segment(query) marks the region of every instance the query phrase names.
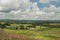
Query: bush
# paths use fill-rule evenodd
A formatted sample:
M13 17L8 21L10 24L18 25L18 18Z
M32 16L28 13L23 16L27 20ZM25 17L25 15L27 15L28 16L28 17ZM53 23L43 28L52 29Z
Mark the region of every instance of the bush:
M20 29L24 29L24 25L20 25Z
M2 29L6 27L5 24L0 24L0 28L2 28Z

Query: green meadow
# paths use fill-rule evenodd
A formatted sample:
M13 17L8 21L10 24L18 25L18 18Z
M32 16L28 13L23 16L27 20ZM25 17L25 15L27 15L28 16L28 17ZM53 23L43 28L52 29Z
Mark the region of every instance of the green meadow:
M56 23L52 24L53 23L49 24L44 24L46 23L40 24L26 24L18 23L20 24L14 23L7 23L1 22L0 25L0 40L60 40L60 24L54 24Z
M24 35L29 37L34 38L38 40L60 40L60 28L51 28L47 27L49 28L42 26L40 29L37 25L37 28L35 28L28 30L15 30L7 29L3 29L7 32L10 32L15 34Z

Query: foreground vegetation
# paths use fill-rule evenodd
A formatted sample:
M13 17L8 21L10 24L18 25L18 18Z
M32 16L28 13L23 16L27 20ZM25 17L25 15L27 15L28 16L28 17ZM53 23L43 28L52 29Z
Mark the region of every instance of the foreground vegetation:
M29 37L41 40L60 40L60 28L52 28L48 29L39 31L36 31L32 30L34 31L30 30L15 30L5 29L5 31L17 34L22 35L29 36Z
M7 32L2 29L0 29L0 40L36 40L36 39L28 37L28 36L21 35L9 32Z
M53 23L55 24L51 23L47 23L35 24L36 23L32 24L27 24L15 23L11 23L1 22L0 25L0 40L60 40L60 24L58 23Z

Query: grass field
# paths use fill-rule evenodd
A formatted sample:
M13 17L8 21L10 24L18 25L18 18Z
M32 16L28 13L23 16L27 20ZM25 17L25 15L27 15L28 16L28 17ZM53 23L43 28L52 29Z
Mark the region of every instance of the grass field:
M0 40L37 40L35 38L31 38L27 36L23 35L21 35L14 33L4 31L4 29L0 29Z
M40 25L30 24L11 24L7 25L5 24L1 24L0 27L1 27L0 30L0 40L60 40L60 25L48 25L50 24L46 25L42 25L44 24Z
M60 28L45 28L43 27L41 28L41 30L37 30L35 29L35 30L11 30L11 29L4 29L6 32L9 32L14 34L24 35L24 36L27 36L31 38L34 38L38 40L60 40ZM38 29L38 28L37 28Z

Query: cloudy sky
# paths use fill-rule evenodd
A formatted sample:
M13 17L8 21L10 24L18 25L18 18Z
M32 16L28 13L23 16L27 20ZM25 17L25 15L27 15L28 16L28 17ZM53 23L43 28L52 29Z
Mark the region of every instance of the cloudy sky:
M60 20L60 0L0 0L0 19L8 19L21 20Z

